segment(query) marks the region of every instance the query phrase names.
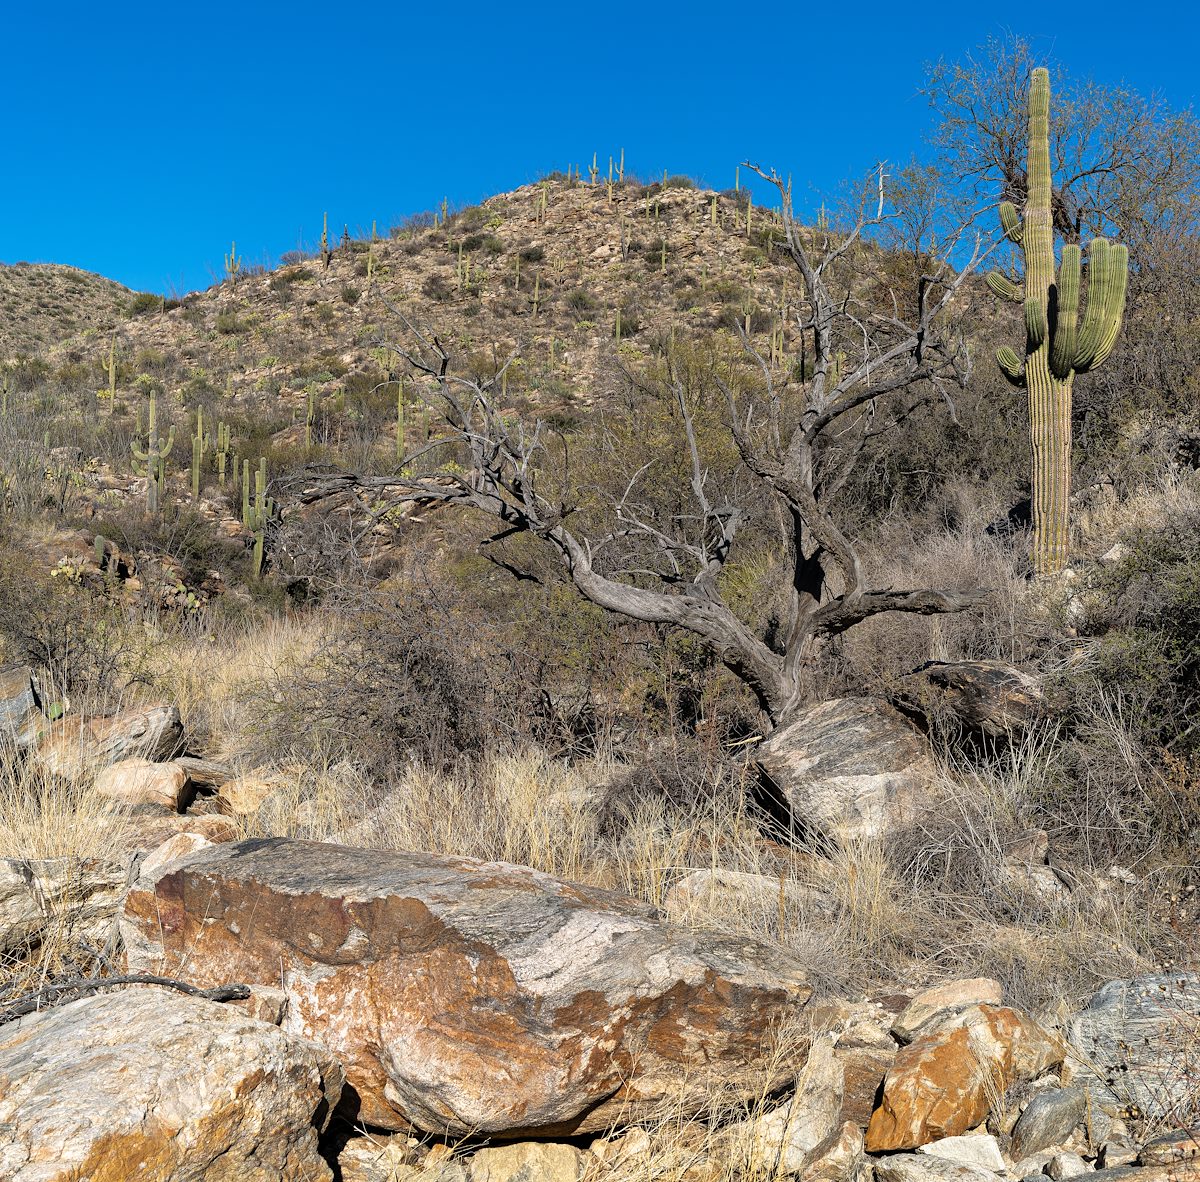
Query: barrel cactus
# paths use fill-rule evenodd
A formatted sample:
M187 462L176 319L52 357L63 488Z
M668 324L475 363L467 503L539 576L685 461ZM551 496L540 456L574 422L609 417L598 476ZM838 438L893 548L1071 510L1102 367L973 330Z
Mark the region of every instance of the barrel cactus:
M1023 358L1008 346L997 352L998 365L1009 382L1028 390L1032 454L1033 565L1037 575L1056 574L1066 565L1069 548L1069 510L1071 459L1071 406L1073 377L1102 365L1115 346L1124 313L1128 272L1128 248L1096 237L1087 248L1086 311L1080 316L1084 273L1083 253L1078 245L1063 244L1056 270L1049 140L1049 76L1046 68L1032 71L1029 93L1027 197L1023 214L1007 201L1000 203L1000 220L1006 238L1020 248L1024 266L1024 284L993 270L986 279L996 297L1023 305L1026 340Z

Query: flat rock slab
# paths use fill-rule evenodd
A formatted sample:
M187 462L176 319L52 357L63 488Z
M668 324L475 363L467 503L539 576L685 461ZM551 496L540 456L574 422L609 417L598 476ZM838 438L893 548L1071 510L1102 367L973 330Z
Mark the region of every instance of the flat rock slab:
M123 1182L138 1179L178 1182L325 1182L333 1176L316 1149L319 1136L343 1087L340 1069L328 1052L221 1005L157 989L137 988L80 1000L0 1028L0 1178L10 1182Z
M897 710L878 698L849 698L827 701L813 707L776 732L759 748L756 760L798 832L843 842L881 837L914 816L917 801L935 773L927 742Z
M565 882L524 867L419 853L373 851L279 838L238 842L209 849L130 890L121 922L131 971L179 972L202 986L235 980L282 986L288 998L284 1029L319 1041L337 1054L361 1102L360 1120L385 1128L507 1136L593 1131L634 1120L668 1096L684 1111L704 1111L714 1089L751 1099L793 1077L800 1064L771 1064L772 1035L780 1023L798 1015L811 993L800 963L780 948L663 923L652 906L619 894Z

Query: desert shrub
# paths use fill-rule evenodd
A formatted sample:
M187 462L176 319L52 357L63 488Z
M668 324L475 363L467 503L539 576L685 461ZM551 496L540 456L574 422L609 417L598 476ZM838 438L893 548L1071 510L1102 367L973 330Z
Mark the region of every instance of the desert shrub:
M163 298L154 293L145 292L136 294L130 302L129 315L134 317L159 310L163 305Z
M539 262L543 260L545 256L545 252L543 247L539 245L530 245L520 249L519 256L522 262Z
M451 281L442 274L434 272L422 284L422 292L428 298L438 302L445 302L453 298L456 294L456 289Z
M234 335L245 331L245 326L235 313L231 311L219 312L216 318L216 332L225 335Z
M350 284L346 284L341 287L340 296L344 303L351 306L355 305L361 297L360 289L354 285Z
M595 310L598 305L596 298L585 289L580 288L573 290L566 295L565 301L569 309L578 313L587 313Z

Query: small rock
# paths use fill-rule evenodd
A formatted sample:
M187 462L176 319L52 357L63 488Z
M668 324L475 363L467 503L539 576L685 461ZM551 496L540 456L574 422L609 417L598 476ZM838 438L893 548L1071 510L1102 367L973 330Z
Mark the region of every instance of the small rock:
M903 1045L912 1042L919 1032L929 1033L936 1024L935 1019L948 1018L971 1007L983 1004L1000 1005L1002 1000L1002 986L994 980L985 978L955 980L927 989L916 995L891 1025L891 1032Z
M610 1165L629 1161L649 1154L653 1147L652 1139L646 1130L635 1126L627 1131L621 1136L608 1139L598 1139L589 1146L589 1151L600 1161Z
M1093 1167L1078 1154L1067 1152L1054 1154L1043 1171L1055 1182L1063 1182L1067 1179L1091 1172Z
M988 1135L965 1135L943 1138L919 1147L918 1152L941 1158L961 1165L1001 1174L1005 1173L1006 1167L1004 1159L995 1137Z
M99 795L131 807L139 805L158 805L181 813L186 803L187 774L179 764L154 762L139 757L119 761L99 771L95 783L95 790Z
M414 1182L419 1178L424 1182L435 1182L437 1171L427 1173L417 1168L422 1154L413 1138L400 1134L392 1136L368 1135L352 1138L342 1148L337 1157L338 1171L342 1182ZM461 1165L455 1163L459 1178L465 1178L465 1171Z
M963 660L950 662L931 662L903 678L901 683L903 698L931 718L948 718L960 729L995 739L1019 737L1046 714L1046 702L1039 679L1001 660Z
M854 1122L861 1128L866 1128L878 1104L884 1080L896 1058L897 1050L894 1044L890 1047L842 1047L839 1042L834 1052L842 1064L844 1074L843 1119Z
M215 1003L153 988L136 988L87 998L16 1021L0 1030L0 1177L18 1182L71 1182L78 1179L203 1179L216 1182L324 1182L333 1176L318 1151L317 1133L325 1127L342 1090L342 1072L327 1051Z
M1139 1155L1139 1148L1133 1140L1125 1137L1119 1137L1105 1140L1101 1146L1098 1161L1099 1166L1105 1170L1126 1166L1130 1166L1137 1162Z
M582 1177L586 1159L581 1151L570 1145L537 1142L511 1144L481 1150L471 1156L467 1163L468 1182L577 1182Z
M1086 1094L1081 1088L1063 1088L1043 1091L1033 1097L1019 1117L1012 1132L1012 1153L1015 1158L1022 1158L1035 1154L1048 1147L1064 1143L1074 1128L1084 1119L1086 1112Z

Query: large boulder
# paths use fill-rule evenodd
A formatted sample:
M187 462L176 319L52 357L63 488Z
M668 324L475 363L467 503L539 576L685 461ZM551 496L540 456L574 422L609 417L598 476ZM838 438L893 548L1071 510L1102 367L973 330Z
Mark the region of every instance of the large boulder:
M325 1182L333 1176L318 1151L318 1138L343 1088L340 1069L328 1052L215 1003L148 987L83 999L0 1027L0 1177L15 1182L124 1182L135 1178L176 1182Z
M1200 1109L1200 1079L1197 1075L1194 1048L1200 1045L1200 972L1176 972L1105 983L1069 1025L1068 1038L1082 1064L1082 1076L1091 1080L1097 1098L1108 1104L1141 1111L1152 1122L1183 1118Z
M155 762L165 761L182 749L183 729L178 709L170 704L122 711L114 715L86 718L78 716L67 717L49 725L36 749L37 761L46 772L71 779L95 772L119 760L138 758Z
M992 1095L1003 1094L1012 1084L1037 1077L1064 1058L1060 1044L1029 1018L1007 1007L981 1004L965 1011L900 1049L884 1081L882 1099L868 1126L866 1140L868 1152L883 1152L915 1148L943 1138L960 1136L981 1123L989 1114Z
M8 745L23 749L36 742L47 720L41 710L31 668L26 665L10 665L0 668L0 747Z
M809 709L777 731L758 749L757 762L767 781L770 795L784 808L793 827L800 833L841 842L880 837L915 814L918 800L933 778L934 767L927 741L900 713L879 698L849 698L827 701Z
M1040 683L1036 677L1005 662L993 660L929 662L901 680L903 705L914 707L932 721L945 720L965 732L994 739L1019 737L1045 716L1047 707Z
M796 1016L811 994L800 962L779 948L662 923L652 906L615 893L568 883L524 867L421 853L383 852L283 839L245 841L209 849L130 889L122 920L130 970L181 973L202 986L234 980L282 986L288 998L284 1029L319 1041L337 1053L360 1100L359 1119L384 1128L415 1128L452 1135L590 1132L638 1117L669 1096L685 1111L703 1111L715 1090L749 1099L784 1081L788 1065L770 1063L772 1034L782 1021Z

